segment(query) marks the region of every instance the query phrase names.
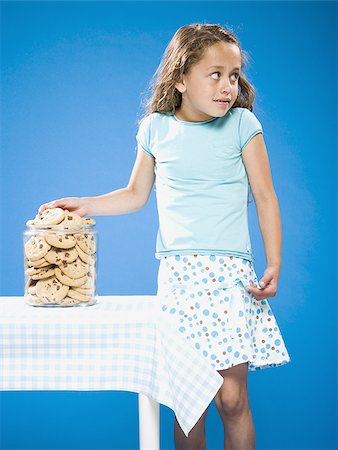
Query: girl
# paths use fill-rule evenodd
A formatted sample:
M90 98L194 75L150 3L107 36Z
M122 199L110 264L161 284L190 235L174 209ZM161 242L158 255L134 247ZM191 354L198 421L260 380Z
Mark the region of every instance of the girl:
M49 207L61 207L82 215L101 215L124 214L136 211L145 205L151 192L156 174L156 192L159 221L155 257L160 260L158 276L158 294L163 313L177 328L184 338L191 342L192 350L200 352L225 379L214 400L224 425L224 449L255 449L255 431L248 399L247 372L289 363L290 359L278 326L267 299L276 295L281 263L281 224L278 202L274 189L261 124L253 112L254 90L242 71L246 56L234 34L218 25L193 24L177 29L162 58L145 115L140 121L137 135L138 153L128 186L98 197L62 198L40 206L39 213ZM255 272L248 227L248 190L249 182L254 197L266 254L266 268L260 282ZM174 437L176 449L206 449L205 424L207 409L187 437L183 432L175 416Z

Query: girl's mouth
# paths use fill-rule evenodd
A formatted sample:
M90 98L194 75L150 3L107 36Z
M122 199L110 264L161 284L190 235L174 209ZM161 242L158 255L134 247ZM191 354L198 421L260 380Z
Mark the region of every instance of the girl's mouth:
M215 100L215 102L216 102L220 105L224 106L228 106L230 102L229 101Z

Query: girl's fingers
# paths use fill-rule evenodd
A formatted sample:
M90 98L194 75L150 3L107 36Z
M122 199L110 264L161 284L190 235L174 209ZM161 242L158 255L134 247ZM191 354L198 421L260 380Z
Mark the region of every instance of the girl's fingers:
M270 284L266 286L263 288L258 288L256 284L252 284L254 285L247 286L246 289L246 290L250 291L255 294L260 294L264 292L265 293L266 291L271 289L273 287Z
M48 208L44 205L41 205L39 209L38 208L38 213L41 214L44 210L44 209Z
M255 299L260 300L264 299L265 298L269 298L275 296L276 290L273 284L274 283L271 283L263 288L258 288L256 284L251 284L250 286L246 286L246 290L253 295L254 295Z
M270 284L273 280L274 276L273 274L267 274L262 277L263 278L259 281L259 285L263 288L264 288Z
M40 214L45 210L49 208L54 208L59 207L60 203L60 202L56 200L57 201L52 201L44 204L40 206L40 207L38 211Z
M74 197L68 197L66 198L61 198L51 201L40 206L39 210L38 210L40 214L45 210L49 208L59 208L73 212L78 213L78 211L81 211L81 206L78 198ZM82 217L84 214L83 212Z
M40 214L46 209L49 207L47 204L42 204L44 205L41 205L38 211L39 215Z

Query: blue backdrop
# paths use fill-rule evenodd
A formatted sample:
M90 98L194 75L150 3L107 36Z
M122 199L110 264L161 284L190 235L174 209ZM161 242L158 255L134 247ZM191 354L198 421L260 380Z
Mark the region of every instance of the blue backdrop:
M249 373L249 395L256 431L258 449L337 449L337 321L336 256L337 155L337 2L2 2L2 70L1 277L1 296L22 295L24 283L22 234L26 220L34 217L40 204L59 197L100 195L127 185L136 155L137 120L142 114L141 102L166 46L177 29L183 25L195 22L214 23L232 27L250 56L251 64L247 74L256 89L255 113L262 123L283 224L283 258L277 296L269 300L291 357L291 363L279 368ZM126 392L6 392L1 395L1 443L3 449L135 449L138 445L137 393ZM154 188L149 201L142 210L128 215L96 217L99 240L98 295L155 295L159 261L154 256L158 222ZM265 268L265 254L253 200L249 208L251 234L257 275L261 277ZM223 427L214 403L207 416L207 449L223 449ZM161 405L161 449L173 449L173 411Z

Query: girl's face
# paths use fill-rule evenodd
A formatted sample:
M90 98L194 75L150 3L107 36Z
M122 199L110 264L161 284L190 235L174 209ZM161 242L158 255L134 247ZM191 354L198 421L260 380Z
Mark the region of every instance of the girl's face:
M241 68L241 56L240 51L237 45L223 42L220 42L207 48L199 62L194 64L191 68L189 74L184 74L182 79L174 85L182 94L182 104L174 113L179 119L187 121L205 121L215 117L223 117L235 103L238 93L238 81ZM229 103L221 103L219 99L230 99Z

